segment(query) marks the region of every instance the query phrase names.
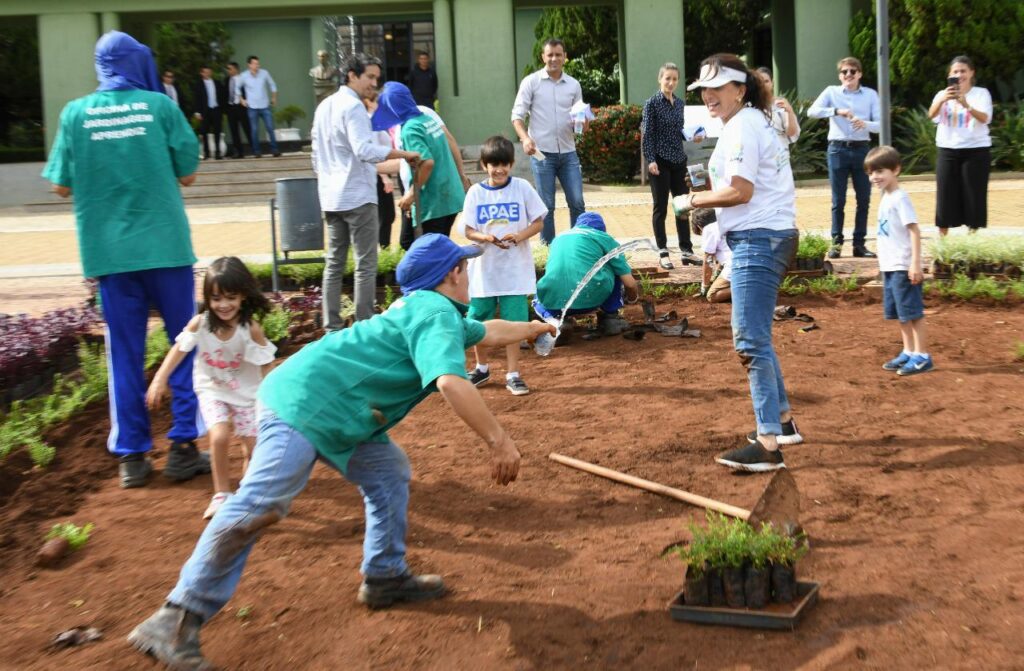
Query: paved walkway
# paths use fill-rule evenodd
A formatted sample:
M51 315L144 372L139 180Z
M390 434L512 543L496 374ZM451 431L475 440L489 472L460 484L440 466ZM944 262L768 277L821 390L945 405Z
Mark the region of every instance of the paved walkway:
M73 213L5 215L0 211L0 312L37 314L46 310L73 304L86 295L81 280ZM202 265L221 255L234 255L253 260L268 260L271 247L269 224L269 206L232 205L191 206L187 213L192 226L194 247ZM651 236L650 193L642 188L622 188L594 187L585 192L587 208L603 215L610 233L621 239ZM996 233L1024 233L1024 180L1019 174L1007 179L992 179L989 191L989 228ZM828 184L818 181L797 187L798 226L803 230L827 234L830 224L831 197ZM931 178L913 178L904 182L921 220L926 223L934 220L935 185ZM560 193L555 223L559 231L568 227L568 212ZM847 228L852 227L854 196L850 190L847 205ZM874 193L869 217L869 236L873 231L874 213L877 197ZM936 235L933 225L922 228L926 240ZM637 261L646 264L655 256L639 255ZM397 244L397 225L394 230L394 239Z

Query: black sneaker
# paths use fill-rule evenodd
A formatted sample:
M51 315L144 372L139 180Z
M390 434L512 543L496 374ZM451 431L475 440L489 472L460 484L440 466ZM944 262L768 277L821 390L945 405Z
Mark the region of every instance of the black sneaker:
M506 387L512 394L518 396L530 394L530 389L521 377L515 377L507 380Z
M188 481L198 475L211 472L209 453L199 451L194 442L190 441L186 443L172 443L163 472L164 477L174 481Z
M790 421L782 423L782 434L776 437L777 441L780 445L793 445L803 443L803 437L799 432L795 423L795 420L791 419ZM757 434L756 430L747 434L747 439L751 444L757 441Z
M132 488L137 488L145 486L153 469L151 460L143 453L137 453L123 456L119 458L119 465L120 487L125 489Z
M441 597L445 591L442 577L438 575L413 575L408 573L392 578L366 578L359 589L357 600L371 608L385 608L397 602L412 602L429 600Z
M853 256L861 258L877 258L877 255L875 253L868 250L862 246L860 247L855 247L853 251Z
M490 377L489 371L482 371L477 368L475 368L467 374L470 382L476 386L481 386L489 381Z
M840 258L841 254L841 245L834 245L828 250L827 256L829 259L833 259Z
M733 469L751 472L766 472L786 468L781 450L769 451L758 441L727 452L715 459L717 463Z
M203 657L200 647L199 633L202 623L200 616L177 606L167 604L145 621L133 629L127 638L131 645L142 652L152 656L176 670L212 671L215 667Z

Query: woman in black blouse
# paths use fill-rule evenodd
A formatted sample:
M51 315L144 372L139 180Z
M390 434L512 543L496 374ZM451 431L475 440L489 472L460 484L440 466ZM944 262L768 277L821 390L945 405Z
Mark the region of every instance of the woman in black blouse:
M646 159L653 199L653 229L660 256L659 263L663 269L673 269L667 246L665 224L669 195L675 196L689 193L685 182L686 168L686 158L683 132L684 102L673 95L679 80L679 68L673 63L666 63L659 70L658 79L660 90L645 102L643 109L641 132L643 154ZM676 225L683 265L700 265L701 261L693 252L688 223L684 218L675 217Z

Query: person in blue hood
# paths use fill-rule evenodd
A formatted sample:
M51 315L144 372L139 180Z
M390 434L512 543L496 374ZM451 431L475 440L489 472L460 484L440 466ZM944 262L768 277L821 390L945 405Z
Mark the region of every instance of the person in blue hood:
M179 333L195 313L193 269L195 258L179 185L192 185L198 163L198 139L174 102L164 93L150 49L123 32L110 31L95 44L96 92L67 103L61 114L58 132L42 176L52 183L55 194L73 198L83 275L98 279L103 312L107 325L106 340L111 412L108 448L118 459L122 488L145 486L153 467L147 455L152 446L151 429L145 402L146 383L143 362L150 306L155 306L163 318L167 333ZM171 443L163 474L173 480L187 480L210 470L208 457L197 450L194 440L204 432L192 384L191 356L171 376L173 422L167 436Z

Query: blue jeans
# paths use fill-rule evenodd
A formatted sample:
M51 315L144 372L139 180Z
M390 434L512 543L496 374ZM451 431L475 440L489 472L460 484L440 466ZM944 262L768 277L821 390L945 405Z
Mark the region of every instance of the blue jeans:
M279 150L275 139L273 117L270 108L263 108L259 109L247 108L248 118L251 131L251 138L254 154L261 154L261 149L260 145L258 119L262 119L264 126L266 129L272 152L276 154Z
M846 200L848 178L852 178L856 201L856 209L853 236L853 245L855 249L864 246L867 229L867 219L870 200L871 183L864 169L864 160L870 148L868 144L852 147L846 147L830 142L827 151L827 165L832 194L832 221L831 236L834 245L842 245L844 241L844 211Z
M772 344L773 314L780 284L797 249L799 235L796 229L781 231L766 229L754 229L726 233L726 240L733 253L731 282L732 294L732 324L734 347L747 371L758 435L778 435L782 433L780 415L790 410L780 365Z
M536 188L548 210L544 219L541 237L546 244L550 244L556 234L554 221L555 199L555 184L556 176L562 187L570 212L571 227L575 225L577 219L585 210L583 195L582 173L577 153L575 151L564 153L546 153L545 160L541 161L531 157L531 167Z
M224 503L204 530L193 553L182 568L178 583L167 598L168 602L181 606L208 620L226 604L236 589L249 553L264 530L287 515L292 501L305 487L318 455L312 443L268 409L260 414L258 440L248 469L237 492ZM394 443L363 443L356 448L348 464L346 478L359 486L364 499L366 525L361 572L367 577L393 577L406 573L405 546L409 485L411 470L406 454Z

